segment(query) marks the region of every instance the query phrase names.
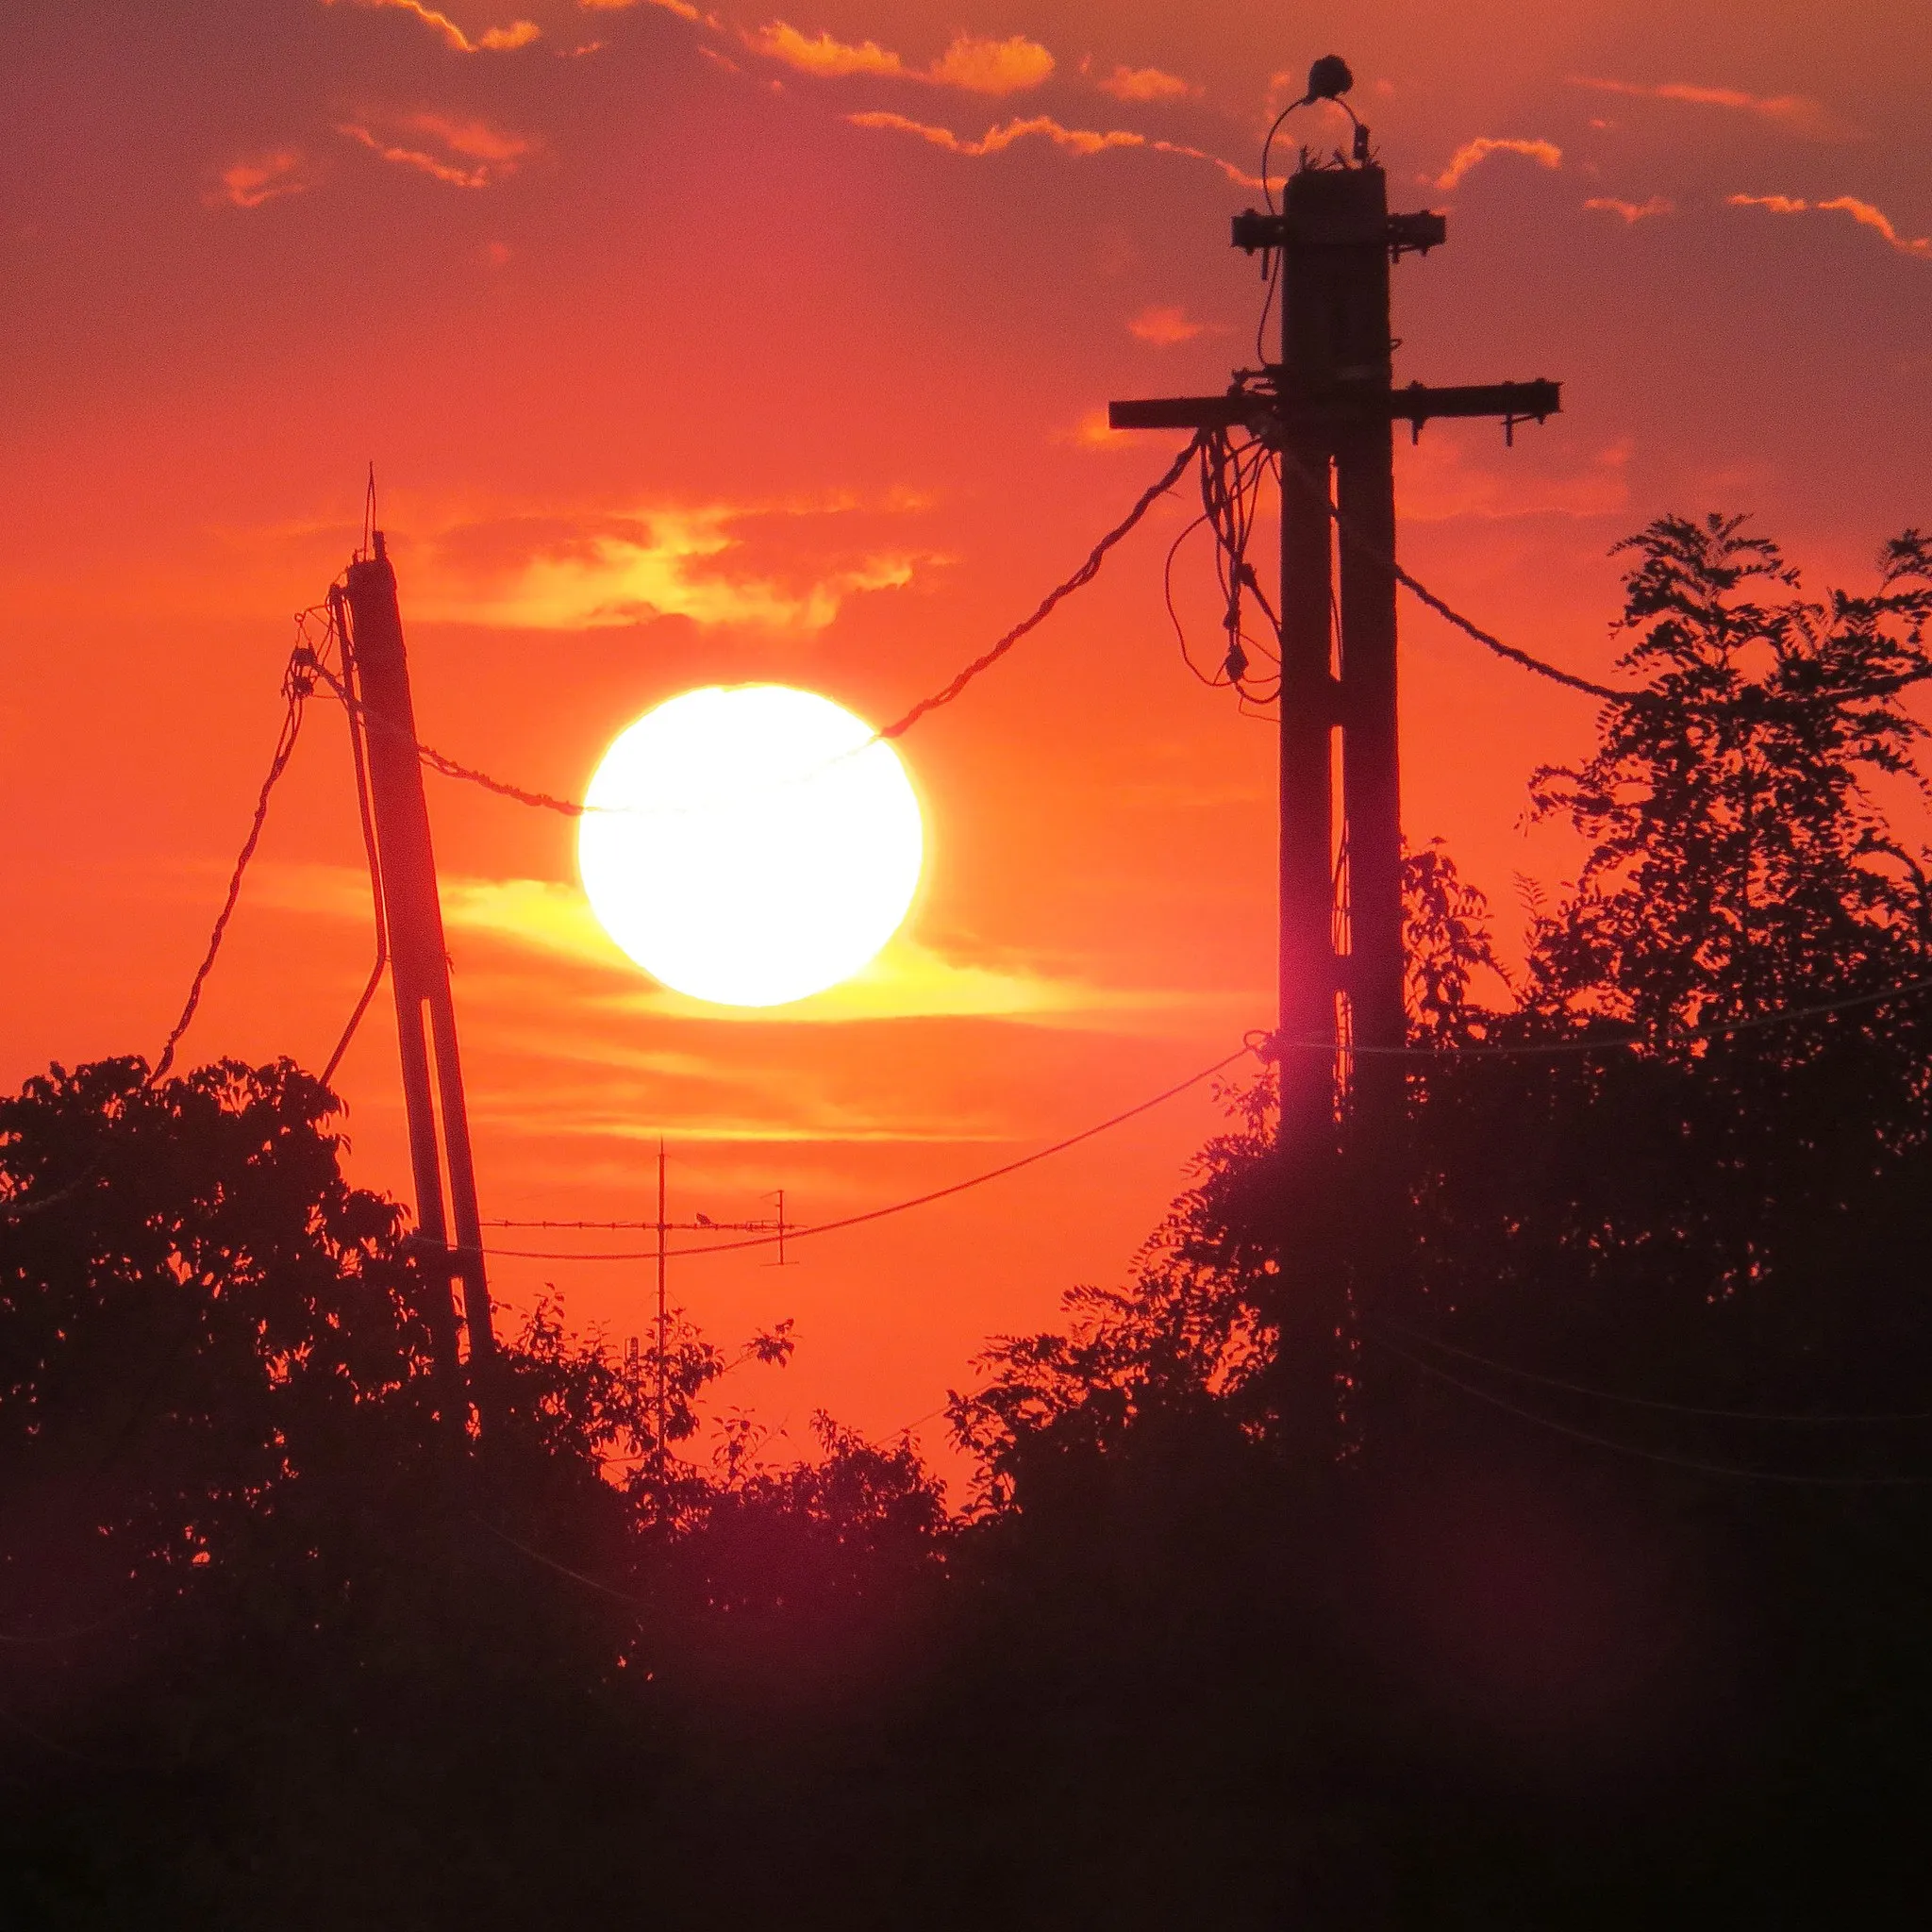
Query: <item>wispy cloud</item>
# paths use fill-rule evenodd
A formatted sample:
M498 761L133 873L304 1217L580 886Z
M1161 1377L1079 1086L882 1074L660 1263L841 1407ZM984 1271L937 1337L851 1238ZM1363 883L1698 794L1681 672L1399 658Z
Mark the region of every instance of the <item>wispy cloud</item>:
M254 208L278 198L302 192L308 188L303 156L298 149L285 148L236 159L221 172L214 186L203 195L205 205Z
M1110 425L1107 408L1101 407L1088 410L1072 426L1056 431L1053 441L1090 451L1111 451L1146 447L1141 439L1130 432L1116 430Z
M348 0L348 4L363 10L393 10L410 14L434 32L453 50L466 54L508 51L527 45L541 38L541 30L534 22L519 19L505 25L488 27L474 39L450 16L418 0ZM341 0L323 0L327 7L341 4Z
M1155 346L1173 346L1191 341L1207 334L1225 332L1221 326L1190 319L1180 307L1167 305L1148 308L1133 318L1127 325L1130 333L1138 340Z
M1148 137L1132 130L1097 130L1069 127L1049 116L1020 118L991 128L978 140L961 137L945 127L925 124L898 113L879 110L850 114L845 118L855 126L909 134L957 155L978 158L1000 153L1024 140L1041 139L1071 154L1087 157L1106 151L1138 149L1194 158L1212 165L1239 185L1259 188L1259 180L1219 157L1194 147Z
M689 0L577 0L578 7L591 11L617 11L627 10L640 4L648 4L690 22L697 22L708 18Z
M825 78L863 75L923 82L985 95L1001 96L1039 87L1055 70L1054 57L1044 46L1019 34L1001 41L959 33L938 58L923 69L908 64L900 54L870 40L848 43L824 31L810 37L787 22L775 21L743 37L747 47L799 72Z
M1600 196L1587 198L1583 204L1586 209L1612 213L1628 226L1644 220L1673 213L1675 206L1670 199L1660 196L1653 196L1641 203L1612 197Z
M1054 56L1042 45L1018 34L1000 42L963 34L956 37L926 75L934 82L976 93L998 96L1029 90L1042 84L1055 69Z
M1840 131L1827 111L1817 100L1794 94L1759 95L1734 88L1679 83L1641 84L1603 77L1575 75L1567 78L1570 86L1620 96L1720 108L1744 113L1810 138L1828 139Z
M1495 155L1510 155L1528 158L1546 171L1562 167L1562 150L1553 142L1539 139L1478 137L1459 147L1433 184L1440 192L1452 192L1474 169Z
M903 586L912 579L916 559L902 550L867 550L827 567L822 553L789 573L746 569L746 529L774 512L725 505L652 509L558 525L458 527L443 534L423 600L425 616L502 627L542 629L598 629L675 615L704 625L732 625L800 631L823 630L852 594Z
M1530 517L1597 518L1625 513L1630 498L1627 472L1634 446L1625 439L1604 447L1587 466L1567 475L1525 476L1514 468L1498 469L1472 462L1467 443L1432 429L1414 447L1403 446L1399 454L1398 485L1402 515L1419 522L1446 522L1468 518L1491 522Z
M1739 193L1727 196L1727 205L1741 208L1758 208L1776 214L1787 215L1812 212L1840 212L1850 216L1857 223L1877 234L1896 252L1920 258L1932 258L1932 237L1909 238L1901 233L1890 219L1874 205L1848 194L1817 201L1779 194L1754 195Z
M444 873L439 882L444 925L458 942L465 937L590 972L599 982L587 997L589 1009L758 1024L778 1023L817 1024L919 1018L977 1018L1071 1024L1198 1006L1187 995L1172 991L1108 988L1017 960L973 960L899 932L869 965L841 984L782 1008L744 1008L715 1006L657 985L625 956L604 931L578 885L565 881L522 877L492 878ZM352 867L285 864L263 869L262 901L280 909L365 924L369 916L368 881Z
M390 163L413 168L447 184L473 190L486 188L514 172L521 161L534 152L538 143L531 138L475 120L463 120L428 110L420 110L397 118L379 132L365 122L338 123L337 132L362 144ZM434 146L410 144L426 141Z
M1122 102L1151 103L1184 99L1198 93L1200 90L1184 79L1155 67L1132 69L1117 64L1110 73L1094 83L1100 91Z

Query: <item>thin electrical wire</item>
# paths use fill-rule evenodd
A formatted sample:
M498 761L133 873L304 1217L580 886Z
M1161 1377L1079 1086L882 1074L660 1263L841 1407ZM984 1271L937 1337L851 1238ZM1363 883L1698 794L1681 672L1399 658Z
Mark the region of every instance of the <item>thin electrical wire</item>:
M514 1537L473 1512L472 1520L487 1533L536 1563L637 1610L650 1612L658 1607L550 1557Z
M825 761L826 766L860 754L873 743L895 740L930 712L954 701L969 685L1043 622L1061 602L1095 579L1108 553L1141 523L1152 508L1180 478L1206 438L1204 431L1194 437L1158 481L1143 491L1124 518L1096 542L1077 570L1053 589L1034 610L959 672L945 687L918 702L895 721L878 729L864 742ZM318 664L317 675L339 700L358 713L368 726L408 740L425 766L444 776L470 783L521 804L575 818L602 809L516 786L462 764L418 740L398 724L371 711L325 666ZM816 775L823 766L778 782L794 783Z
M325 666L318 666L317 675L337 699L368 727L408 741L425 766L443 776L466 782L529 807L548 810L572 818L580 818L592 808L502 781L479 770L460 764L411 734L406 727L372 709Z
M1709 1419L1764 1424L1808 1425L1874 1425L1932 1421L1932 1410L1895 1412L1834 1413L1751 1410L1680 1403L1608 1391L1523 1369L1450 1342L1382 1313L1370 1319L1408 1339L1510 1378L1620 1406Z
M667 1259L771 1246L782 1239L788 1242L874 1222L975 1189L1058 1155L1157 1108L1209 1079L1256 1051L1245 1041L1241 1048L1184 1080L1096 1124L1012 1161L948 1186L859 1214L828 1222L788 1228L782 1237L774 1233L734 1241L666 1250ZM573 1253L491 1248L483 1251L492 1257L546 1260L613 1262L657 1259L658 1249L616 1252Z
M350 739L360 826L369 872L376 951L371 973L321 1075L322 1085L328 1086L346 1054L384 976L390 959L380 858L374 819L362 728L358 710L344 706ZM343 683L352 687L354 671L344 648Z
M1536 1043L1406 1047L1358 1045L1352 1050L1361 1056L1424 1060L1454 1058L1532 1058L1624 1049L1637 1046L1659 1047L1690 1044L1888 1003L1932 990L1932 974L1883 989L1790 1008L1703 1027L1660 1029L1653 1032ZM1271 1055L1281 1051L1333 1052L1332 1042L1318 1041L1281 1041L1277 1038L1268 1042Z
M1303 488L1322 504L1344 540L1360 554L1393 573L1397 580L1430 609L1501 658L1559 685L1613 704L1642 705L1657 702L1654 693L1607 686L1564 670L1504 641L1458 611L1408 573L1392 555L1362 534L1333 501L1326 487L1285 446L1279 453L1286 473L1291 471Z
M1372 1328L1365 1331L1376 1344L1426 1375L1519 1419L1559 1435L1607 1451L1703 1474L1799 1487L1853 1488L1924 1487L1932 1484L1932 1476L1891 1474L1862 1476L1829 1474L1814 1474L1762 1470L1744 1465L1722 1464L1643 1447L1559 1423L1482 1390L1409 1353Z
M78 1194L98 1173L98 1161L92 1164L78 1175L52 1192L35 1197L13 1196L0 1202L0 1220L23 1219L49 1210Z
M307 687L293 668L286 684L287 708L274 755L258 797L249 831L234 865L225 900L213 926L204 957L193 976L184 1006L145 1084L152 1087L165 1077L174 1062L177 1047L193 1021L208 979L213 968L239 901L243 878L260 840L274 789L286 769L299 737Z
M1284 270L1284 255L1280 249L1271 250L1271 261L1267 274L1263 303L1257 325L1255 343L1257 361L1265 368L1270 362L1265 338L1269 318L1277 295Z
M1169 547L1163 568L1163 592L1166 610L1176 639L1182 661L1192 676L1210 689L1224 689L1233 681L1223 675L1212 675L1203 672L1192 658L1183 624L1174 602L1173 575L1176 555L1191 536L1208 523L1208 515L1205 511L1182 529Z
M918 703L895 722L880 729L876 736L885 741L896 740L923 717L956 699L971 682L998 660L1048 616L1061 601L1095 578L1108 554L1138 525L1154 505L1180 480L1206 440L1206 432L1197 432L1159 478L1143 491L1124 518L1098 541L1077 571L1048 593L1036 609L958 674L944 688Z

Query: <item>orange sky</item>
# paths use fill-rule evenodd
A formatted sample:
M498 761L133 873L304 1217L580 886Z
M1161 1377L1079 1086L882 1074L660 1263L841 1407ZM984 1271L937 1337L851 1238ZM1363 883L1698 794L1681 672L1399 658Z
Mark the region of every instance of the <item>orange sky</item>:
M1932 18L1921 5L1589 3L1310 7L1077 0L974 10L891 0L706 12L675 1L182 0L171 8L26 0L0 79L0 750L9 931L0 1075L160 1043L200 951L275 733L290 610L316 601L358 536L362 464L378 464L425 739L525 786L579 791L610 736L688 685L761 677L815 687L877 721L901 711L1034 605L1167 459L1171 439L1093 434L1108 397L1211 390L1252 353L1256 268L1225 245L1273 101L1331 45L1349 57L1399 206L1450 209L1450 246L1397 273L1398 380L1563 379L1567 413L1506 451L1493 425L1437 426L1399 458L1406 562L1502 634L1591 673L1608 664L1614 539L1665 509L1747 508L1823 574L1858 582L1881 536L1932 516L1924 473L1932 366ZM1158 594L1172 506L1022 652L904 742L929 816L929 875L914 920L868 984L764 1018L729 1017L658 992L586 922L568 823L431 779L486 1214L621 1218L647 1211L655 1136L673 1139L675 1209L741 1219L779 1184L807 1220L845 1214L998 1163L1168 1085L1270 1021L1273 736L1180 668ZM983 1193L806 1247L784 1274L735 1257L684 1264L675 1292L724 1341L785 1313L799 1321L797 1362L733 1392L799 1441L816 1406L881 1431L935 1407L988 1332L1040 1324L1071 1281L1116 1278L1216 1116L1204 1094ZM369 936L341 718L317 704L188 1052L325 1058L365 970ZM1588 708L1491 662L1412 605L1405 609L1406 816L1411 840L1443 834L1513 929L1515 872L1560 877L1563 849L1518 828L1527 770L1583 742ZM342 1070L358 1177L405 1187L392 1024L382 1004ZM514 1306L555 1278L579 1322L643 1326L648 1269L501 1263L496 1286Z

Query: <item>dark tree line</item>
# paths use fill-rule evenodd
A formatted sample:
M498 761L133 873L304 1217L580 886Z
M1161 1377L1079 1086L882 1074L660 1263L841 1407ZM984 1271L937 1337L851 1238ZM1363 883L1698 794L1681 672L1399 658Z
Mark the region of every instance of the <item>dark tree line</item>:
M392 1926L558 1924L1124 1926L1625 1924L1673 1907L1727 1923L1890 1912L1922 1878L1932 1549L1932 991L1870 998L1932 976L1932 895L1910 839L1932 549L1914 533L1887 547L1873 593L1811 601L1778 551L1736 522L1668 520L1633 539L1624 624L1633 702L1606 708L1590 758L1533 775L1530 808L1578 834L1575 881L1528 897L1521 956L1498 946L1490 905L1436 845L1409 858L1412 1040L1396 1200L1346 1204L1341 1241L1300 1246L1285 1224L1269 1082L1242 1091L1124 1287L1072 1292L1059 1332L995 1341L952 1415L979 1479L955 1508L908 1443L873 1444L823 1420L817 1457L778 1465L741 1424L696 1456L701 1417L742 1356L783 1360L785 1330L728 1352L682 1325L667 1350L668 1441L654 1440L654 1385L543 1307L507 1351L487 1432L435 1370L398 1210L341 1179L333 1095L295 1067L222 1065L153 1086L137 1059L54 1071L0 1104L0 1917L27 1925ZM1331 1457L1310 1460L1283 1424L1282 1311L1354 1252L1348 1215L1396 1224L1399 1266L1347 1277Z

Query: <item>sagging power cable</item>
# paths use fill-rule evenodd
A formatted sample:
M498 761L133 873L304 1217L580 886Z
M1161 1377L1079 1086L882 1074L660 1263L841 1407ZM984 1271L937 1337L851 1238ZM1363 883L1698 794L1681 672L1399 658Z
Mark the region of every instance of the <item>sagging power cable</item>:
M1867 1475L1772 1471L1747 1465L1720 1463L1636 1444L1564 1424L1485 1391L1402 1348L1374 1325L1365 1325L1364 1334L1380 1347L1425 1375L1518 1419L1568 1439L1621 1455L1705 1475L1807 1488L1915 1488L1932 1486L1932 1475L1883 1473Z
M1696 1027L1681 1027L1539 1042L1474 1042L1451 1045L1395 1046L1351 1045L1351 1055L1417 1060L1489 1058L1535 1058L1627 1049L1688 1045L1896 1001L1932 990L1932 974L1878 989ZM1334 1054L1334 1042L1319 1041L1284 1041L1273 1035L1257 1050L1275 1058L1285 1051Z
M1245 1041L1241 1047L1178 1083L1095 1124L1014 1160L943 1188L856 1215L726 1242L666 1250L667 1259L738 1251L796 1241L874 1222L957 1195L1053 1158L1158 1107L1225 1071L1256 1051ZM656 1260L658 1249L613 1252L572 1253L490 1248L486 1254L506 1258L608 1262ZM536 1224L499 1220L483 1223L485 1226L512 1227Z
M1880 1425L1932 1421L1932 1410L1845 1413L1752 1410L1677 1402L1614 1391L1524 1369L1457 1345L1379 1312L1373 1320L1411 1341L1506 1377L1607 1404L1700 1419L1762 1424L1799 1425Z
M344 711L350 738L359 823L369 872L376 951L370 974L321 1075L322 1085L328 1086L346 1054L385 974L389 960L388 924L383 893L381 862L374 818L361 707L348 703L345 691ZM339 608L332 598L329 616L332 634L339 625ZM344 686L353 681L353 670L345 651L343 655Z
M937 691L916 703L902 716L874 732L866 744L897 739L927 714L954 701L974 680L1046 620L1060 603L1095 579L1108 553L1138 526L1157 502L1178 483L1206 438L1197 435L1173 460L1163 475L1141 493L1125 516L1095 543L1079 567L1043 598L1037 608ZM417 739L400 725L375 713L326 667L318 665L316 674L335 696L369 727L408 739L425 766L441 775L466 782L525 806L578 819L593 808L512 784L460 763ZM855 756L865 744L839 754L840 758Z
M1179 481L1206 440L1206 432L1199 432L1174 459L1162 475L1144 491L1124 518L1097 541L1079 568L1045 596L1036 609L953 678L944 688L916 704L899 719L876 732L877 739L889 741L900 737L924 716L956 699L967 686L1046 619L1061 601L1095 579L1108 554L1139 525L1155 504Z
M232 870L224 903L214 924L203 959L193 976L183 1008L145 1084L156 1086L171 1070L177 1048L195 1017L204 989L216 961L240 898L243 878L262 835L273 791L287 768L298 738L314 664L308 654L300 650L292 657L284 679L285 714L270 765L259 790L250 827Z

